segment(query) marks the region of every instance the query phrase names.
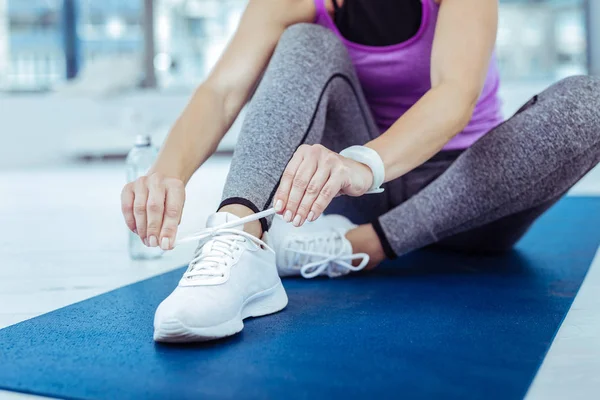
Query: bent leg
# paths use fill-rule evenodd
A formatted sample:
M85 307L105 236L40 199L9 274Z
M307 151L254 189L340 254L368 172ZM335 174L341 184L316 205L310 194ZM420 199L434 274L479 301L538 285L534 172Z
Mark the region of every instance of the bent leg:
M568 78L555 84L531 100L514 116L490 132L462 154L441 176L417 194L378 219L388 256L393 257L440 241L455 248L467 249L475 246L468 242L484 230L491 241L497 241L504 249L517 241L533 221L600 161L600 79L586 76ZM492 247L489 243L479 243L479 246ZM491 229L480 228L490 224ZM460 234L453 239L442 240Z
M463 232L448 237L434 244L434 246L446 249L473 254L492 254L506 252L512 250L515 245L529 229L534 222L546 211L558 201L561 197L558 197L535 207L504 217L485 225Z
M362 93L350 59L344 46L334 34L325 28L312 24L298 24L287 29L282 36L264 76L251 101L234 154L232 163L225 187L221 207L235 204L245 206L255 212L269 208L271 204L283 171L296 150L302 144L321 144L336 152L350 145L366 143L377 135L378 131ZM360 199L369 202L371 209L376 209L381 213L385 211L380 204L381 198ZM262 230L268 230L268 220L261 220Z

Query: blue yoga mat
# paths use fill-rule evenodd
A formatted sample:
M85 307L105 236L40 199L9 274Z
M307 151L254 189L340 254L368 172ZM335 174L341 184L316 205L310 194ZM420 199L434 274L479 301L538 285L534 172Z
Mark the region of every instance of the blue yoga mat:
M0 388L63 398L89 399L314 398L503 399L523 398L587 271L600 241L600 198L568 198L561 201L539 220L513 253L498 257L477 257L430 250L417 252L391 263L374 273L335 280L285 280L290 300L287 310L272 316L247 320L245 330L239 335L216 342L194 345L163 345L152 343L152 316L159 302L171 292L181 275L182 269L137 283L0 330Z

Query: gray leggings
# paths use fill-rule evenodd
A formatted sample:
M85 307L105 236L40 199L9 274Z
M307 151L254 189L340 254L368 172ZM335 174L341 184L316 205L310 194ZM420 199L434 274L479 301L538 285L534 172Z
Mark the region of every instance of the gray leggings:
M509 250L528 229L532 223L600 160L600 80L592 77L572 77L555 84L525 104L513 117L494 129L467 150L441 152L425 163L402 177L387 183L383 194L336 198L327 211L344 214L357 223L372 223L388 257L392 258L418 248L434 244L457 250L471 252L494 252ZM350 145L363 144L380 135L370 113L351 63L343 44L327 29L311 24L297 24L285 31L249 107L224 190L222 205L243 204L256 211L269 208L282 173L298 145L320 143L337 153ZM262 219L263 229L268 229L269 221Z

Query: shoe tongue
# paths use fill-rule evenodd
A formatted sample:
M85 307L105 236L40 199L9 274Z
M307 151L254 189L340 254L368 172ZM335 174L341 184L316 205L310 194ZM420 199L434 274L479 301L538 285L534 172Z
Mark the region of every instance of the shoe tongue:
M213 228L234 221L241 219L239 217L227 212L217 212L208 217L206 224L206 228ZM233 227L228 228L230 229L243 230L243 224Z
M206 228L213 228L218 227L224 224L239 220L240 218L230 213L226 212L218 212L209 216L206 222ZM200 241L198 248L196 251L205 254L212 252L217 247L223 244L215 245L210 236L208 236ZM226 229L243 230L243 225L232 227ZM223 254L222 250L219 250L221 254Z

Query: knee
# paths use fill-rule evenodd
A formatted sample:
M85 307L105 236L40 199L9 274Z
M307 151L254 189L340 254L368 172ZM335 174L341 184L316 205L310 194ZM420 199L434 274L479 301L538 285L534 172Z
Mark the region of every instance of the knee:
M322 59L331 56L336 57L343 56L347 56L347 51L343 44L335 34L330 30L316 24L310 23L299 23L291 26L286 29L279 40L276 52L292 53L294 55L306 58L311 57L315 59Z
M563 79L550 87L548 91L553 99L555 99L560 103L555 105L563 111L569 112L592 111L595 117L598 115L597 111L600 104L600 78L592 76L585 76L574 76Z
M557 90L568 93L577 92L585 92L591 90L597 90L600 86L600 78L598 77L586 75L578 75L565 78L555 83L553 86L555 86Z
M588 139L596 141L600 140L600 131L598 127L600 124L600 78L591 76L572 76L564 79L554 84L544 93L540 94L540 101L544 104L544 108L548 117L548 121L555 124L566 125L567 131L582 135Z

